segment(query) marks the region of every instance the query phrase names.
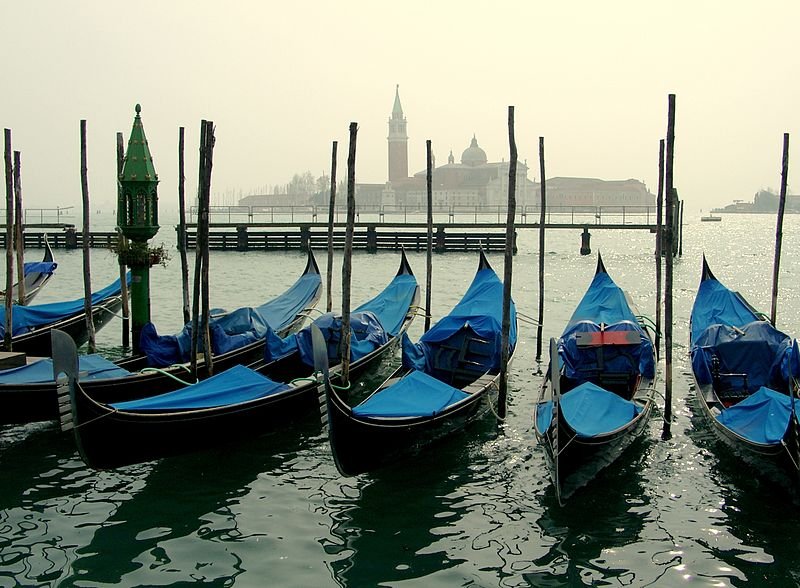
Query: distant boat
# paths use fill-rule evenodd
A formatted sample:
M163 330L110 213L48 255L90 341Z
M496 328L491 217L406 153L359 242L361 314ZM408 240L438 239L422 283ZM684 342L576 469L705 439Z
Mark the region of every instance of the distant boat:
M710 215L702 216L700 221L705 222L719 222L723 219L722 218L721 216L716 216L712 214L708 214Z

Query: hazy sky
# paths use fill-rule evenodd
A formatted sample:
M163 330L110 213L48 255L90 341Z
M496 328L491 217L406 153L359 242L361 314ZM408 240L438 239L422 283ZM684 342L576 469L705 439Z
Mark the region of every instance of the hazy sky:
M538 136L545 136L547 176L580 176L610 179L639 178L656 192L658 142L666 133L668 93L677 94L675 184L690 210L722 205L737 199L749 200L760 187L779 187L783 132L791 133L789 193L800 193L800 43L800 1L645 1L482 2L439 0L295 2L172 0L6 1L0 4L3 56L0 126L13 129L13 148L22 152L23 194L28 207L80 206L79 121L87 118L90 193L94 208L112 207L115 200L115 133L122 130L127 144L136 102L141 103L143 120L160 179L159 194L162 210L177 209L177 127L187 128L187 196L196 190L198 133L201 118L217 124L212 192L250 192L262 185L286 183L296 171L328 172L332 140L339 140L339 177L345 177L349 122L358 121L357 182L383 182L387 176L387 124L397 83L408 122L410 173L425 168L425 139L431 139L438 164L443 164L451 148L457 160L474 133L492 162L508 157L507 106L516 107L516 138L520 159L528 159L532 179L538 179Z

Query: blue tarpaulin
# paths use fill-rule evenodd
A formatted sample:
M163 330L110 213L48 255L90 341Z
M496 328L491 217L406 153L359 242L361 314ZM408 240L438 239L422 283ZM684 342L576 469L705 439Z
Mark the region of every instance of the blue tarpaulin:
M45 274L53 274L57 266L57 262L47 262L42 261L38 262L24 262L24 275L27 276L34 273Z
M788 369L788 358L791 353L791 342L789 337L765 321L757 320L736 328L728 325L718 324L712 325L705 329L692 346L691 353L692 367L699 385L713 383L712 368L713 357L719 361L718 372L732 374L746 373L748 388L754 390L762 386L772 386L785 389L788 384L788 374L783 374L781 369ZM741 388L744 379L737 377L726 383L735 388Z
M700 284L691 313L691 342L696 342L705 329L714 324L719 324L740 327L760 319L748 304L744 302L740 294L729 289L715 279L705 279Z
M788 335L776 329L758 316L740 294L733 292L712 276L702 280L693 305L691 319L691 354L692 368L699 385L713 384L713 362L718 361L717 374L747 374L747 390L755 390L762 386L772 387L780 390L787 389L791 371L797 377L797 370L792 368L797 365L798 358L793 358L791 341ZM740 377L723 376L717 384L721 391L726 388L743 389L744 379Z
M356 361L388 342L389 336L374 313L368 311L354 312L350 315L350 329L351 333L350 352L350 361ZM329 363L334 365L340 363L341 316L329 312L313 320L324 336L327 346ZM310 328L305 328L296 334L296 340L301 359L308 366L314 367L313 346Z
M754 393L737 404L728 408L717 416L717 420L726 427L741 436L755 443L770 445L776 445L782 442L788 428L791 416L791 397L763 386Z
M561 397L560 406L564 419L580 438L590 438L617 430L632 421L640 412L641 408L633 402L629 401L590 382L585 382L566 393Z
M416 279L413 275L404 273L395 276L385 289L374 298L361 305L351 313L351 339L355 344L351 346L351 361L362 357L398 333L408 313L418 287ZM266 361L273 361L299 351L304 362L313 367L313 355L309 325L298 333L282 339L272 332L268 332L265 356ZM328 341L329 361L333 364L339 364L338 345L340 334L341 316L328 313L313 321L322 331Z
M270 329L280 331L286 328L296 317L315 297L321 285L321 276L315 272L302 275L288 290L276 298L258 307L246 307L235 310L229 313L223 310L215 310L210 321L210 329L212 353L217 355L243 347L251 343L264 339ZM180 332L174 335L158 335L154 324L148 323L141 329L140 348L147 357L149 366L160 367L190 361L192 332L191 323L186 324ZM202 340L198 340L198 348L202 348Z
M287 384L276 382L246 367L239 365L200 382L176 391L138 400L115 403L110 405L114 409L125 411L176 411L218 407L236 404L260 398L286 390L290 388Z
M640 374L648 379L654 377L655 367L651 342L631 309L625 292L619 288L607 273L603 271L596 273L587 291L574 312L559 340L559 355L567 377L580 381L584 381L592 377L599 370L610 372ZM601 326L605 332L634 331L639 335L639 343L630 345L610 345L582 347L578 345L578 333L601 332Z
M84 298L79 298L71 301L25 306L13 305L12 316L12 335L17 336L28 332L38 327L48 325L84 312ZM92 294L91 302L94 306L107 298L119 295L121 290L120 282L118 278L108 286ZM5 307L0 304L0 337L5 334ZM126 277L130 284L130 271Z
M369 417L413 417L434 416L449 406L469 396L470 395L419 371L413 371L397 383L378 392L353 409L354 415Z
M54 382L53 359L45 358L20 367L0 371L0 384L21 384ZM87 380L122 377L132 374L130 372L97 354L78 355L79 365L79 377L81 381Z
M500 367L501 352L503 285L492 268L485 268L478 271L464 296L448 315L444 317L422 336L417 344L411 343L407 336L403 336L403 366L431 374L440 367L437 358L442 347L460 347L463 338L468 336L477 338L486 342L482 351L490 353L480 361L485 371L498 371ZM511 326L509 341L510 349L514 349L517 338L515 306L512 299L510 308Z

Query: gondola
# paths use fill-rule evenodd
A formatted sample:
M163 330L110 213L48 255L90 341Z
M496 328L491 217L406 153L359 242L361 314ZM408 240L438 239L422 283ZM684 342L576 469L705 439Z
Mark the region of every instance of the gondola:
M63 430L73 430L81 457L90 468L105 469L193 450L212 444L227 443L237 438L268 432L317 408L319 381L314 375L309 326L286 338L269 340L264 361L248 367L239 365L186 388L133 401L105 403L93 399L77 379L78 371L73 347L68 338L54 334L60 341L54 356L54 373L67 375L66 383L59 386L59 403L65 408L60 422ZM358 353L353 352L350 373L354 378L380 360L385 353L394 347L413 319L419 297L417 282L403 254L399 271L389 285L379 294L353 312L351 336L357 342ZM329 313L315 320L313 324L324 326L329 353L338 361L336 317Z
M404 334L402 366L362 402L352 408L343 394L326 379L325 389L329 440L337 468L342 475L351 476L370 471L417 452L431 443L465 427L469 422L497 409L501 348L503 285L481 251L478 269L470 286L460 302L414 344ZM516 312L511 302L510 358L516 342Z
M253 309L245 308L221 316L213 323L220 352L213 355L214 370L219 372L240 364L249 364L260 360L264 357L266 329L272 329L282 338L298 330L319 300L322 288L320 272L313 254L309 249L308 259L302 275L285 292L261 306ZM138 355L113 362L97 355L79 357L83 387L92 398L107 403L163 393L188 385L192 380L186 358L168 366L158 362L154 369L150 359L162 359L181 346L191 348L191 332L186 330L177 336L156 337L153 326L149 324L151 357ZM52 376L52 359L43 359L24 367L0 372L0 423L17 423L59 419L59 413L55 387ZM209 376L206 362L201 357L198 361L198 378L203 379ZM158 350L159 342L165 350Z
M81 345L88 340L88 330L85 316L84 297L69 301L27 306L14 305L12 309L12 349L36 357L49 357L51 353L50 331L55 328L65 332L75 340L76 344ZM118 313L122 305L122 300L120 280L118 279L106 287L92 294L91 301L92 315L95 331L99 331L104 326ZM0 305L0 338L5 333L5 307Z
M598 472L611 463L643 432L652 409L655 391L656 361L653 344L647 329L637 316L627 294L613 282L599 254L595 276L560 337L551 340L549 369L534 408L534 429L537 440L543 448L557 498L560 504L596 476Z
M690 345L692 369L699 412L718 438L733 451L734 455L766 477L789 487L797 487L800 476L797 436L798 422L796 406L797 400L798 356L797 342L774 327L737 292L732 291L716 279L703 256L702 276L691 314Z
M57 263L54 260L54 255L46 236L45 234L44 241L45 250L42 261L38 262L25 262L23 274L24 290L24 298L23 305L29 305L37 295L51 279L57 267ZM12 287L12 296L15 303L19 300L19 283L17 282ZM5 289L0 292L0 300L4 300Z

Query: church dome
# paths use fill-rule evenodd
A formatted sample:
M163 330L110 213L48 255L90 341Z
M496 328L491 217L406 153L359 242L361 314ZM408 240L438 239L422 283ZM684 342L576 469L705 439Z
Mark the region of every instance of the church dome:
M461 161L462 165L475 166L481 165L487 163L487 157L485 151L479 147L475 136L473 136L470 146L462 152Z

